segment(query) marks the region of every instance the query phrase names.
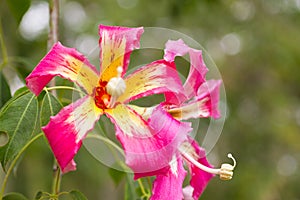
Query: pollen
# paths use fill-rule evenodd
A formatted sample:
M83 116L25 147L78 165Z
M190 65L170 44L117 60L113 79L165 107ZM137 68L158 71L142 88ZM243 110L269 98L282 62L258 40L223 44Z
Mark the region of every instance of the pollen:
M106 88L107 82L105 81L103 82L101 81L100 80L98 88L97 86L95 90L95 94L94 98L96 106L101 109L107 109L111 98L111 95L108 94Z
M111 78L108 82L100 80L99 82L99 86L95 88L95 98L94 96L96 106L103 110L105 109L112 108L116 105L118 97L122 95L125 91L126 87L126 83L125 82L121 77L121 75L123 71L122 67L118 67L117 70L118 74L117 77L115 77Z

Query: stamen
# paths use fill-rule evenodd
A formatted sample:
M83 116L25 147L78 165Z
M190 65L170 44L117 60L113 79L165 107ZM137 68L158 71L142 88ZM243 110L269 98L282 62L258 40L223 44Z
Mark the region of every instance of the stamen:
M124 93L126 88L126 84L124 80L121 77L121 75L123 71L122 67L119 66L117 69L117 73L118 73L117 77L114 77L109 80L106 86L107 93L111 95L111 97L110 101L108 105L109 108L114 107L115 104L119 96L120 96Z
M216 169L208 167L198 162L190 155L183 151L182 150L184 149L179 148L179 150L183 157L193 164L200 169L206 172L213 174L218 174L220 173L220 169Z
M232 159L234 163L234 165L233 166L227 163L222 164L221 167L222 168L217 169L208 167L200 163L193 158L194 157L190 155L183 149L185 148L179 148L179 150L182 156L187 160L200 169L206 172L213 174L219 175L221 180L228 180L232 179L233 175L233 171L236 165L236 161L232 155L233 154L228 154L228 157Z
M225 163L221 165L220 174L220 179L223 180L228 180L232 179L233 175L233 171L236 165L236 161L232 155L233 154L228 154L227 156L232 159L234 164L233 166L227 163Z

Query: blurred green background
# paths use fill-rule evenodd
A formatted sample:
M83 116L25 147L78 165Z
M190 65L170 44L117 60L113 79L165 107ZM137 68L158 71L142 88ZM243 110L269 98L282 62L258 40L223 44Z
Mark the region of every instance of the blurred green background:
M208 52L218 67L225 86L227 98L227 115L222 134L213 150L208 156L210 161L217 166L223 162L227 153L232 152L238 161L233 180L225 182L215 178L210 182L201 199L268 200L300 200L300 171L300 65L300 0L157 0L86 0L76 1L62 0L60 4L60 31L59 40L67 46L74 47L86 55L98 44L98 24L126 26L162 27L172 29L188 35L200 43ZM18 25L6 2L2 0L0 4L0 14L8 55L15 58L5 69L13 76L16 71L22 81L45 54L47 46L48 1L32 0L30 8ZM90 199L104 199L115 200L123 198L124 181L116 186L108 174L109 168L92 157L83 147L76 158L79 170L67 174L63 177L62 186L63 190L79 189ZM38 190L49 190L51 186L53 157L45 141L41 139L29 148L26 152L15 173L9 180L8 191L19 191L32 198Z

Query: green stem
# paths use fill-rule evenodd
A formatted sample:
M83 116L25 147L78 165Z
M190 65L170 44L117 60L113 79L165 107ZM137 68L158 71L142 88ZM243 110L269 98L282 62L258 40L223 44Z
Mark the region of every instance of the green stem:
M143 184L141 179L138 179L138 183L141 189L142 195L142 197L149 197L149 195L146 191Z
M52 195L56 195L55 196L59 194L60 190L61 180L61 176L62 178L61 172L59 166L58 168L56 163L55 165L54 168L55 166L54 173L55 171L54 175L54 179L52 189Z
M150 189L151 192L152 190L152 183L150 177L147 177L147 182Z
M44 90L49 91L61 89L71 90L76 91L83 94L85 93L79 89L73 87L65 86L54 86L52 87L44 88Z
M50 196L56 197L60 191L61 179L62 176L61 173L60 169L57 164L56 160L54 157L53 172L53 177L52 192ZM44 89L47 94L48 94L49 90L49 88L46 88ZM63 85L62 87L64 87ZM73 89L72 87L71 89Z
M0 38L1 48L3 60L0 66L0 70L2 70L7 63L8 61L8 56L6 46L4 42L3 32L2 28L2 24L1 17L0 18Z
M87 135L87 138L94 138L99 139L106 143L111 145L113 147L120 153L121 153L121 155L125 157L124 151L116 144L114 142L107 138L103 136L96 134L91 134ZM147 198L151 195L146 191L141 179L138 179L138 183L141 189L142 195L142 197L145 197ZM121 167L126 171L130 170L127 165L123 164L125 163L120 163Z
M42 136L43 136L43 133L40 133L34 137L28 142L24 146L19 152L14 159L11 164L9 168L8 169L3 181L1 190L0 194L0 198L1 200L4 194L8 179L8 178L13 170L15 166L16 163L24 151L36 140Z

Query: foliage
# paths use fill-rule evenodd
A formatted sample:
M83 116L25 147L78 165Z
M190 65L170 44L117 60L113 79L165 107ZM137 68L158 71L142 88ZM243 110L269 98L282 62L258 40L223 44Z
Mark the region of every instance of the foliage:
M31 3L31 0L25 0L21 1L13 0L8 0L6 1L8 5L8 6L11 11L11 12L14 16L18 24L21 20L23 16L29 8Z
M35 128L37 117L38 110L36 97L31 93L27 92L20 94L13 98L9 101L1 108L0 113L0 122L1 132L6 133L8 138L8 142L0 148L0 157L2 166L5 170L9 162L13 160L18 154L25 144L32 138Z

